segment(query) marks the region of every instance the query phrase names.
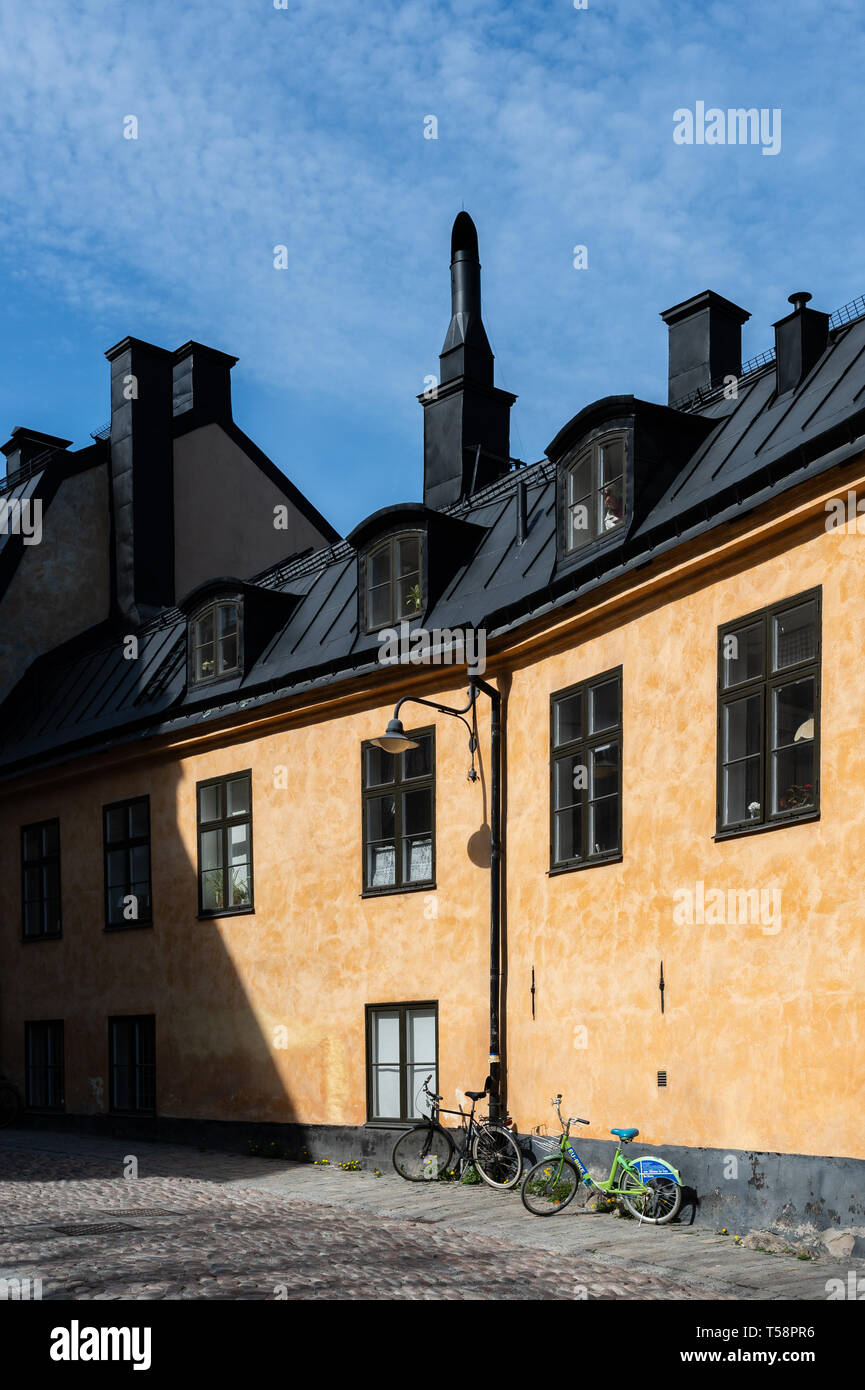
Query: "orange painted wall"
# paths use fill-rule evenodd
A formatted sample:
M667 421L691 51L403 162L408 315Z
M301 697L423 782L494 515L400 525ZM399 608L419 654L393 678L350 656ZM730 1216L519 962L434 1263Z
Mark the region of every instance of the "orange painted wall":
M592 1136L605 1136L612 1125L636 1124L647 1142L865 1157L860 1118L865 1100L865 930L863 916L865 537L828 534L817 524L797 543L709 576L662 604L532 661L513 660L508 701L507 900L509 1109L523 1130L552 1118L548 1097L561 1089L569 1112L590 1115ZM24 1019L66 1018L67 1111L90 1114L106 1108L108 1014L156 1013L158 1111L167 1116L358 1125L365 1121L364 1004L438 999L441 1090L480 1087L487 1072L489 872L470 858L469 845L488 817L488 705L480 705L484 781L470 784L465 732L458 722L436 715L437 889L365 900L361 893L360 741L381 732L394 704L390 694L365 710L195 752L128 761L118 756L41 788L0 790L0 873L6 886L0 935L2 1066L21 1081ZM822 815L818 822L715 844L716 626L820 583L823 590ZM549 693L621 663L624 669L624 862L549 878ZM252 767L256 914L213 921L196 920L195 781ZM151 796L155 927L122 934L103 932L101 808L105 802L148 792ZM63 940L20 943L19 825L57 814L61 815ZM700 880L709 888L781 888L781 930L749 926L675 926L672 894ZM465 685L452 679L427 696L461 703ZM659 1013L658 970L664 958L667 1013ZM536 971L536 1021L531 1019L531 967ZM288 769L288 789L275 785L280 766ZM430 723L420 708L405 726ZM666 1091L656 1087L657 1070L669 1073Z

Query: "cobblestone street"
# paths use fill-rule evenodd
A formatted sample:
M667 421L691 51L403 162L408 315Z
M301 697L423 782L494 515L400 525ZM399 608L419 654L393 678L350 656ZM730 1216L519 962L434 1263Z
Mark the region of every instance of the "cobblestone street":
M354 1173L168 1146L7 1131L0 1138L0 1278L40 1278L42 1299L418 1299L489 1300L825 1298L825 1279L838 1272L830 1259L810 1267L793 1258L743 1251L715 1233L679 1227L657 1230L586 1211L542 1221L525 1213L517 1193L501 1194L479 1187L409 1185L390 1174ZM138 1164L138 1178L123 1177L132 1156Z

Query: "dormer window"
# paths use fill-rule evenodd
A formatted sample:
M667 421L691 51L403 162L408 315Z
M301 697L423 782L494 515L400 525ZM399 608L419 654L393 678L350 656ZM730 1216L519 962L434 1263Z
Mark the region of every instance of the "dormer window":
M568 469L565 480L565 551L569 554L621 525L625 510L625 435L620 433L599 438L587 446Z
M368 631L377 631L394 625L403 619L410 619L419 615L423 607L423 575L422 532L410 532L389 537L372 548L366 556L366 626Z
M197 685L231 675L240 671L240 604L237 598L214 603L203 609L190 622L190 667L192 683Z

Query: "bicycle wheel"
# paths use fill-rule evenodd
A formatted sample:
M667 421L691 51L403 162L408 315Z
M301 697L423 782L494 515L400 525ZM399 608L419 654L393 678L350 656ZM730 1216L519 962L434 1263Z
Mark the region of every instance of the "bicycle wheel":
M432 1173L435 1177L449 1168L454 1150L453 1143L444 1129L437 1125L420 1125L404 1133L394 1146L392 1157L395 1171L407 1181L429 1181Z
M0 1128L7 1127L13 1124L20 1112L20 1099L17 1091L10 1083L0 1083Z
M576 1167L569 1159L555 1155L534 1165L527 1174L522 1187L522 1201L528 1211L539 1216L550 1216L561 1210L572 1201L580 1186L581 1176Z
M472 1156L476 1169L487 1184L499 1190L506 1190L514 1187L519 1180L522 1169L522 1156L518 1143L507 1128L497 1125L489 1125L477 1130L472 1145Z
M675 1217L681 1204L681 1188L671 1177L648 1177L642 1185L633 1173L626 1171L621 1175L622 1202L631 1215L644 1222L659 1225L668 1223ZM632 1195L626 1195L629 1188Z

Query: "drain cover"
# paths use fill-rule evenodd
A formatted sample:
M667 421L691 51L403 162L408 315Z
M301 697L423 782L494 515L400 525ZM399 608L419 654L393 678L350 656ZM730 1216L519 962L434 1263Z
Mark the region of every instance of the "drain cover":
M52 1226L52 1230L58 1233L75 1236L110 1234L137 1230L134 1226L121 1223L96 1223L92 1224L80 1223L80 1224Z
M184 1214L173 1210L155 1207L106 1209L98 1214L100 1215L116 1217L159 1216L176 1216Z

